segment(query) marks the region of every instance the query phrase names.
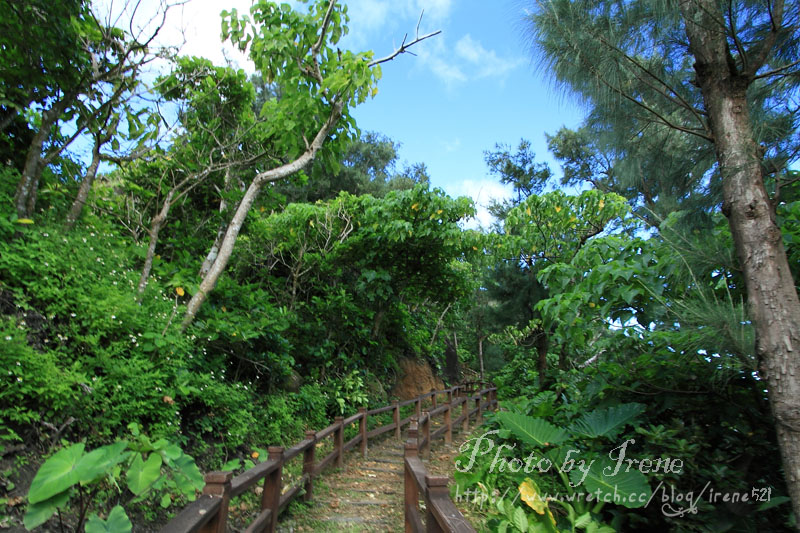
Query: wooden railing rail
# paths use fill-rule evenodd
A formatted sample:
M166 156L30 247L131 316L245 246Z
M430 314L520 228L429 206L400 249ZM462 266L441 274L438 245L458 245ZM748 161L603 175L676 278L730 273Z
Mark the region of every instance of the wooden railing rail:
M247 533L276 531L278 515L291 501L302 493L305 501L312 500L314 480L321 472L332 464L339 468L343 466L344 453L358 445L361 454L366 457L369 440L393 430L395 438L400 440L403 426L410 425L415 448L411 464L412 472L423 473L416 477L417 495L414 506L418 517L418 499L421 492L427 504L427 531L458 532L475 531L458 526L459 520L468 525L450 500L446 479L428 476L417 452L429 452L431 440L443 437L447 443L452 440L452 426L462 424L462 429L467 431L471 417L479 424L484 408L493 409L496 403L496 389L483 383L469 382L448 389L428 392L412 399L369 410L361 407L357 413L347 418L336 417L333 424L319 431L306 430L305 439L289 448L270 446L267 460L234 477L230 472L210 472L206 474L203 495L187 506L160 531L164 533L225 533L230 501L263 481L260 513L246 529ZM283 471L286 463L303 455L302 475L286 487L283 482ZM369 417L391 412L392 423L368 430ZM319 461L316 456L317 445L330 437L334 449ZM406 531L416 531L408 528L409 486L408 482L409 462L406 458ZM354 424L359 424L356 436L345 442L345 429ZM431 433L431 419L439 415L443 416L443 425ZM401 420L401 407L415 405L415 413ZM461 415L454 419L454 409L462 404ZM440 396L447 401L439 405ZM474 400L475 408L468 408ZM438 530L434 524L442 524Z
M405 527L406 533L420 533L424 532L447 533L467 533L476 531L456 507L450 497L447 477L429 475L419 455L420 450L419 441L425 438L419 434L417 421L412 421L409 431L409 437L405 445L404 454L404 505ZM425 520L423 521L419 506L420 496L425 503Z

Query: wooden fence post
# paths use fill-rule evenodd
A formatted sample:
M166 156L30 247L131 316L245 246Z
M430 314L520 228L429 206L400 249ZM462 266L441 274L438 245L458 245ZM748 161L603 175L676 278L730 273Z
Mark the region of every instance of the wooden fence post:
M434 394L431 396L432 400L432 410L437 408L438 404L436 389L432 387L431 392Z
M366 458L367 454L367 412L366 407L360 407L357 412L362 415L359 424L359 428L361 439L360 445L360 449L362 457Z
M475 404L477 408L476 421L475 423L478 427L482 422L482 394L479 390Z
M303 474L307 476L305 483L305 488L304 501L307 502L311 501L313 497L313 481L315 466L316 433L314 430L307 430L305 434L306 439L312 441L309 447L304 452Z
M445 440L446 444L452 444L452 417L451 419L452 402L448 401L446 405L447 407L444 413L444 424L446 425Z
M400 410L399 401L394 401L393 421L395 425L395 438L399 440L401 439L400 414Z
M465 395L463 399L462 408L462 414L464 418L462 424L462 431L466 434L469 430L469 415L470 407L469 396Z
M343 416L338 416L334 418L337 428L334 433L334 446L337 452L336 465L337 468L343 468L344 433Z
M227 521L230 496L232 472L223 472L215 471L207 473L204 477L205 485L203 491L204 495L218 496L222 498L222 502L216 516L209 521L200 531L202 533L225 533Z
M430 431L431 419L429 411L423 412L422 424L422 428L423 444L419 451L424 457L429 458L430 456L431 443L430 440Z
M418 396L415 403L416 415L419 418L421 415L421 403L422 401L420 397Z
M411 517L411 510L418 508L419 502L419 491L413 474L404 459L404 503L405 533L412 533L415 531ZM409 430L409 437L404 446L404 458L411 457L418 457L417 434L417 422L412 418Z
M425 496L426 494L426 531L429 533L444 533L445 531L435 518L432 511L433 507L431 501L436 498L450 498L449 492L447 486L448 482L448 478L444 476L436 476L426 475L425 479L426 487Z
M270 519L266 529L267 533L273 533L277 530L278 516L280 505L280 500L282 489L283 447L277 446L268 446L268 460L278 462L278 466L269 474L265 477L262 498L261 507L262 511L266 509L271 509Z

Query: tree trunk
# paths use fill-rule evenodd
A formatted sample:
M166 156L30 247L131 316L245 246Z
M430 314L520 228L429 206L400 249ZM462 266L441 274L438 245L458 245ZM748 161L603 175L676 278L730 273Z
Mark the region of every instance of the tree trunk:
M479 336L478 341L478 352L480 372L480 380L484 382L484 362L483 343L486 336Z
M214 288L220 276L224 271L232 253L236 240L249 211L264 184L273 181L287 177L301 170L311 162L340 117L342 112L342 104L338 102L333 105L330 115L304 153L295 160L289 163L262 173L256 176L247 189L228 226L216 259L188 304L182 323L182 329L185 330L194 319L197 313L209 294Z
M96 137L92 153L92 161L82 181L75 199L67 216L65 225L67 231L71 230L81 215L84 206L86 202L97 172L101 158L100 154L100 150L103 143L101 137Z
M723 182L723 212L728 219L738 257L746 283L748 307L756 332L756 351L767 387L778 438L787 486L795 515L800 517L800 361L797 351L800 346L800 304L771 202L765 188L760 149L754 138L747 102L747 90L753 80L754 71L744 75L738 71L728 52L725 32L715 30L723 22L710 15L718 12L717 5L713 0L682 1L681 7L691 51L696 60L695 68L714 137L715 150ZM780 27L780 11L774 13Z
M37 198L38 184L42 169L42 152L44 143L50 135L53 127L65 109L75 96L75 93L68 93L54 103L52 107L43 111L39 131L34 135L27 153L22 175L18 185L14 200L17 213L20 218L30 218L33 214Z
M149 232L149 244L137 289L140 298L146 288L151 270L154 258L160 230L169 213L176 188L169 191L159 212L152 220Z
M0 133L4 131L13 121L17 114L17 110L14 108L8 108L7 110L0 119Z
M65 106L60 100L52 107L42 113L41 125L32 140L28 150L21 178L18 185L14 200L17 213L19 218L28 218L32 216L35 205L42 158L43 145L49 136L53 126L57 120Z
M207 274L217 257L219 252L220 247L226 231L226 225L223 220L220 224L215 240L200 269L198 275L203 278ZM225 172L223 194L220 203L219 212L224 218L224 214L227 210L227 203L225 200L225 194L230 190L231 176L231 169L227 168Z
M454 383L458 381L459 359L458 361L457 345L448 338L445 339L445 363L444 374L450 384Z
M539 377L539 383L541 388L544 389L547 382L547 356L549 344L549 340L547 334L541 329L537 332L534 342L537 352L538 359L537 366Z

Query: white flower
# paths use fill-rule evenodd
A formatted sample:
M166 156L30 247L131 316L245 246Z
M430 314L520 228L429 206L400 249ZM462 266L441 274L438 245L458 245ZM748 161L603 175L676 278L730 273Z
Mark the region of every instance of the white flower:
M6 341L10 341L12 340L12 336L6 336L5 339Z

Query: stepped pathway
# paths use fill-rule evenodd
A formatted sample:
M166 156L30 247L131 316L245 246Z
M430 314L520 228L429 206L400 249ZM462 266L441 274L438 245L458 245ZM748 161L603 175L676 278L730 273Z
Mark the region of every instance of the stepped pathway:
M321 475L315 482L313 500L308 507L282 518L277 531L284 533L307 532L404 532L404 442L389 437L370 446L364 459L358 451L347 453L343 468ZM440 439L433 442L431 453L432 462L424 460L430 471L438 475L451 475L453 457L458 451L457 443L447 445ZM432 423L431 430L435 430L440 424Z

